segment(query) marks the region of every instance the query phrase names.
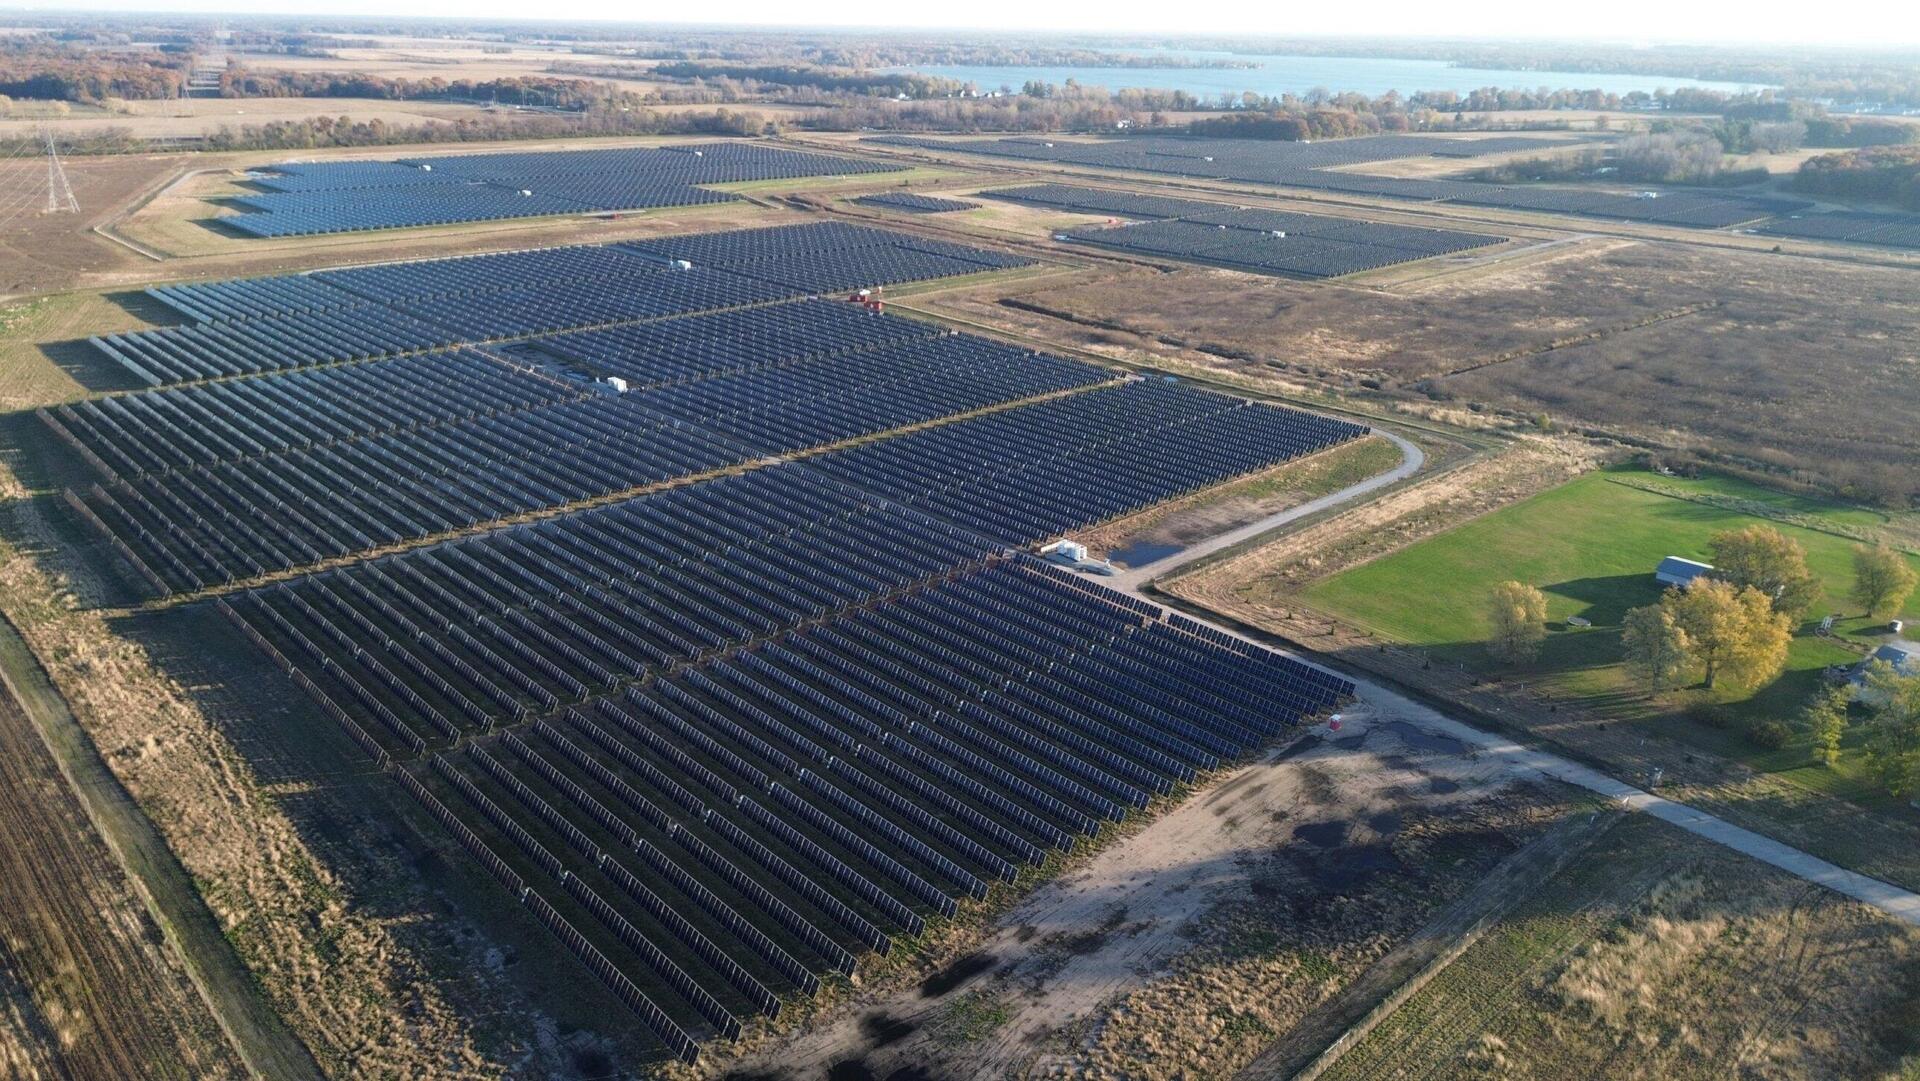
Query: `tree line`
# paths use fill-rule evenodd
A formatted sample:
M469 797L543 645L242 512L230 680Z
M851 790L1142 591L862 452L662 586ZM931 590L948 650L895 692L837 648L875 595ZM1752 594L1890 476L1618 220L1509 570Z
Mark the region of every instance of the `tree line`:
M91 52L69 47L28 43L0 49L0 93L17 98L31 98L97 104L113 99L169 99L184 96L188 79L189 56L153 50L122 53Z
M953 96L965 90L965 84L955 80L909 73L887 73L859 70L838 70L811 66L768 64L756 65L682 61L655 65L650 73L653 77L689 81L723 78L742 81L759 87L802 88L832 93L887 97L904 95L913 100Z
M541 139L655 135L756 136L775 133L778 127L761 113L721 108L704 112L639 110L629 112L565 114L541 113L489 113L452 120L402 124L382 120L324 116L221 127L203 138L202 146L208 150L286 150ZM126 127L97 128L63 139L62 153L76 155L133 153L153 150L153 145ZM38 145L30 138L0 141L0 156L17 151L30 152Z
M390 77L352 72L296 71L276 70L258 73L233 64L221 75L221 96L239 98L358 98L384 100L432 100L459 99L582 111L592 108L631 107L647 103L642 95L604 84L573 78L529 75L482 80Z
M1920 211L1920 145L1868 147L1814 157L1803 163L1794 179L1793 189L1809 194L1835 196L1885 203Z

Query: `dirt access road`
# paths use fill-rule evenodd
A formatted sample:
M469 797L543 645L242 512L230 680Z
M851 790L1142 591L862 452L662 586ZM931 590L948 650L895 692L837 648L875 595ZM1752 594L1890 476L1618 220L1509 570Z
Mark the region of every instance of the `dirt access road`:
M1402 451L1402 462L1392 469L1333 493L1264 517L1193 544L1155 560L1131 567L1104 581L1112 587L1137 594L1142 586L1162 575L1295 522L1411 477L1425 465L1426 455L1416 444L1391 432L1375 429L1369 433L1388 439Z

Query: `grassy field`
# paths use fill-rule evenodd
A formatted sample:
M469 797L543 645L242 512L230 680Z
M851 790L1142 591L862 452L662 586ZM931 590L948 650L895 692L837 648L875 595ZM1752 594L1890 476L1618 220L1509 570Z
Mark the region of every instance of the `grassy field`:
M1550 630L1541 658L1532 668L1517 674L1550 695L1623 720L1658 723L1699 692L1656 703L1641 695L1618 663L1620 623L1627 609L1657 601L1661 591L1651 571L1666 554L1706 559L1708 540L1715 532L1768 520L1803 545L1826 593L1812 614L1841 613L1835 641L1813 635L1806 626L1792 644L1786 673L1749 695L1720 695L1739 718L1789 717L1815 689L1824 665L1857 661L1862 649L1883 637L1884 623L1861 618L1846 597L1851 581L1852 532L1882 528L1903 529L1908 523L1873 512L1770 493L1730 480L1659 478L1638 470L1599 471L1389 555L1307 586L1300 595L1307 603L1394 640L1425 648L1437 659L1488 673L1499 670L1482 645L1488 633L1486 598L1494 584L1512 578L1540 587L1548 597ZM1805 763L1804 746L1761 755L1702 725L1699 737L1762 768L1783 769ZM1740 499L1766 504L1769 518L1759 518L1720 504ZM1564 622L1574 615L1591 620L1592 627L1574 629ZM1651 482L1691 498L1636 487ZM1905 616L1920 616L1920 600L1911 600Z
M1911 1028L1920 1004L1920 935L1853 903L1753 864L1642 816L1621 821L1585 858L1554 875L1320 1074L1327 1081L1436 1078L1573 1079L1608 1077L1912 1078L1920 1075L1920 1035Z
M1369 437L1208 490L1187 499L1170 502L1087 532L1078 538L1096 550L1107 552L1134 545L1182 547L1343 489L1396 467L1402 459L1399 448L1384 437Z
M84 341L87 336L139 329L147 325L140 317L107 296L99 293L66 293L0 305L0 411L22 410L81 397L89 392L133 385L130 377Z

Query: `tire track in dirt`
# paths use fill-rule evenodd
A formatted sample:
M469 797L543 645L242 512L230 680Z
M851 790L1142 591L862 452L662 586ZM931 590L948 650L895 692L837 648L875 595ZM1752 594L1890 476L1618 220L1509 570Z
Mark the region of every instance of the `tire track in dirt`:
M10 1048L0 1054L0 1072L8 1076L98 1078L217 1078L241 1076L241 1067L175 960L165 952L160 931L147 918L29 720L10 693L0 701L0 875L0 996L13 1004L0 1019L0 1037Z
M41 800L66 799L70 814L66 830L48 830L41 801L27 801L29 828L17 838L1 837L0 853L27 852L20 883L0 878L11 898L18 889L39 890L60 906L51 925L62 928L55 941L97 940L101 909L97 899L74 901L62 894L61 880L38 881L46 866L72 865L73 856L13 847L83 837L101 843L97 875L137 889L156 928L151 937L170 940L185 970L164 981L138 964L97 959L82 952L95 946L67 946L102 971L77 978L100 991L90 1006L105 1017L84 1044L88 1054L109 1055L105 1071L81 1075L136 1079L170 1074L154 1064L179 1063L182 1078L234 1076L240 1061L255 1075L294 1079L321 1077L313 1059L265 1003L251 974L245 969L172 852L103 761L11 623L0 618L0 722L9 721L22 738L7 741L26 750L38 747L41 762L66 783L43 776ZM130 1034L149 1033L156 1024L187 1025L187 1031L171 1041L169 1054L145 1063L138 1049L164 1037L144 1036L128 1048L117 1043ZM197 1018L217 1023L228 1039L216 1038ZM25 789L0 782L0 792L19 793ZM24 752L0 759L29 760Z

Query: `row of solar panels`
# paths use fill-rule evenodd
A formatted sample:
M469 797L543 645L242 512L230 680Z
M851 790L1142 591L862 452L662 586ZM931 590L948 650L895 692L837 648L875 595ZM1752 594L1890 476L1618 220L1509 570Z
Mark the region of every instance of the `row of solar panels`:
M1833 212L1780 218L1757 227L1754 231L1766 235L1823 240L1836 240L1890 247L1920 249L1920 215L1912 214L1854 211Z
M232 200L250 212L220 218L223 223L257 237L311 235L553 215L671 207L733 200L735 196L699 185L880 172L898 168L884 163L749 144L705 144L697 146L478 154L379 162L286 163L252 179L270 193L241 195Z
M1484 150L1475 142L1426 139L1416 136L1385 136L1307 144L1245 140L1190 140L1162 137L1116 139L1091 142L939 139L883 136L872 141L1116 169L1309 188L1337 192L1634 221L1699 228L1722 228L1798 210L1813 205L1803 200L1702 191L1614 192L1532 185L1502 185L1452 180L1386 177L1339 171L1333 167L1445 150L1446 156L1470 156L1523 149L1515 139L1489 140ZM1531 140L1543 149L1572 144L1563 141Z
M1102 826L1350 695L1346 682L1021 557L1009 559L964 533L790 466L712 482L467 541L452 542L242 595L228 611L377 756L423 758L426 767L400 767L406 787L642 1016L665 1053L691 1061L703 1040L736 1036L744 1022L880 950ZM443 752L461 734L505 722L510 731Z
M238 281L156 287L149 292L196 323L94 338L97 347L144 382L159 385L401 355L448 346L649 320L1026 265L1027 260L977 248L878 229L829 222L649 239L620 245L566 247L381 265Z
M979 204L964 200L936 197L904 192L888 192L857 197L852 201L860 205L913 213L944 213L978 208Z

